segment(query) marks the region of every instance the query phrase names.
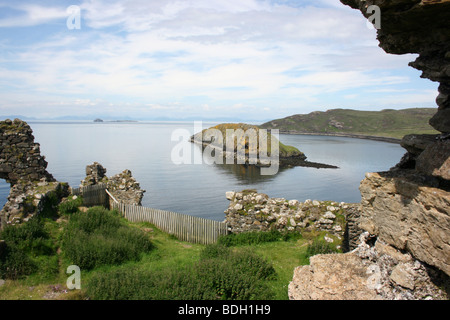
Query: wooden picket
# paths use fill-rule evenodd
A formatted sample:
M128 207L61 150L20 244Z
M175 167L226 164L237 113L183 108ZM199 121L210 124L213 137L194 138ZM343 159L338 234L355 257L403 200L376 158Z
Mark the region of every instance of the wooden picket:
M215 243L220 236L228 234L228 228L226 223L178 213L162 210L140 206L124 204L116 200L112 194L107 189L105 184L77 188L72 190L72 194L77 195L83 195L83 204L87 206L102 205L114 209L121 213L123 217L132 222L148 222L154 225L163 231L174 235L180 240L195 243L208 244Z
M76 188L71 190L73 195L83 195L83 205L88 206L96 206L98 205L107 206L109 202L109 198L106 192L106 184L100 184L98 185L93 185Z

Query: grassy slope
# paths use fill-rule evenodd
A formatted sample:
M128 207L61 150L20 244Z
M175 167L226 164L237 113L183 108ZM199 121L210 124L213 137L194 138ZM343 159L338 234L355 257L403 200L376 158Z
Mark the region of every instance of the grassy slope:
M299 114L280 119L270 121L261 125L260 128L269 128L280 129L280 132L292 131L298 133L336 134L336 133L351 134L385 137L389 137L401 139L404 135L413 133L420 134L422 133L435 134L439 133L428 124L428 120L435 114L436 109L432 108L415 108L413 109L397 110L367 111L361 111L345 109L335 109L324 112L313 112L309 114L301 115ZM332 124L334 119L334 124L339 123L344 127L339 128Z
M127 262L117 266L105 266L81 273L81 280L82 290L73 290L66 293L61 291L66 289L66 282L67 278L66 269L72 263L64 258L60 249L58 250L59 274L47 274L43 275L39 272L20 280L7 280L5 284L0 287L0 300L31 300L54 299L85 299L83 287L93 275L99 272L106 273L120 268L137 267L143 270L159 270L179 267L192 264L199 260L200 253L205 246L180 241L147 223L132 223L127 221L128 226L141 229L147 232L156 249L144 255L140 262ZM292 279L294 268L300 265L309 264L305 255L308 243L311 242L311 237L305 236L305 238L283 242L276 242L247 246L235 246L233 250L242 250L250 247L254 252L270 261L273 265L277 273L277 278L268 284L275 294L275 299L280 300L288 299L287 286ZM55 221L50 219L46 220L46 228L50 231L52 240L55 246L60 248L61 235L67 222L67 216Z

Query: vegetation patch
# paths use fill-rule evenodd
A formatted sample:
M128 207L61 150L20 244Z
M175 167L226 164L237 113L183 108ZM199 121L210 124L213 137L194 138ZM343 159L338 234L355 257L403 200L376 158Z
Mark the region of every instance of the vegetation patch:
M278 230L273 230L269 231L247 232L231 234L225 236L221 236L218 240L218 244L220 244L229 247L233 246L258 244L270 242L283 241L287 241L297 239L301 239L301 234L297 232L282 232Z
M117 265L130 260L136 261L140 259L142 253L150 251L153 247L151 242L147 235L142 231L128 226L123 222L117 212L107 210L102 207L94 207L85 212L77 212L71 215L66 229L63 238L62 246L67 258L84 270L89 270L102 265Z
M264 281L275 277L275 270L267 261L248 251L235 252L228 248L218 245L205 246L201 254L200 259L197 263L180 268L174 268L155 271L144 271L134 268L130 269L121 268L112 272L104 273L98 273L90 279L86 293L91 299L136 300L180 300L257 299L269 299L273 296Z
M51 270L46 266L55 265L48 261L50 257L56 254L56 249L49 234L44 227L44 221L39 217L35 217L23 225L7 225L0 234L0 239L5 240L6 245L6 249L1 252L0 259L0 278L9 279L19 279L31 274L39 270L45 272Z

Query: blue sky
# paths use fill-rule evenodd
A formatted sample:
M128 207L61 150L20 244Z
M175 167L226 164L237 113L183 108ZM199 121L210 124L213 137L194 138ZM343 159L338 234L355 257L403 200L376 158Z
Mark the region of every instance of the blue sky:
M0 115L18 115L46 119L70 115L90 117L149 119L160 117L177 118L233 118L239 120L268 120L301 113L338 108L346 108L363 110L400 109L414 107L434 107L438 84L420 78L420 72L407 66L417 55L388 55L378 46L375 29L368 27L361 13L341 4L338 0L292 1L226 0L148 0L0 1ZM81 28L70 30L66 23L69 16L67 8L72 5L80 6Z

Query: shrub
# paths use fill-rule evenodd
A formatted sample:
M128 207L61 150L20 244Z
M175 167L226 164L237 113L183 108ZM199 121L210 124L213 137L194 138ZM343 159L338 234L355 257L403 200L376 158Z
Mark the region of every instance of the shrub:
M5 240L7 249L3 251L0 260L0 278L3 276L10 279L16 279L37 272L48 275L58 273L58 263L56 253L56 249L49 234L44 227L44 220L39 216L35 216L27 222L20 225L8 225L0 234L0 238Z
M320 238L315 238L312 243L308 245L307 249L305 254L307 259L308 259L312 256L319 254L324 254L335 253L338 251L332 245L323 240L318 239Z
M8 225L0 234L0 238L4 240L7 244L15 247L19 250L35 255L50 255L54 253L49 235L45 230L43 220L39 217L35 216L27 222L20 225Z
M7 245L0 256L0 278L13 279L18 279L22 277L33 273L37 269L36 265L28 255L22 250L13 244L14 245Z
M218 243L225 246L251 245L270 242L283 241L288 241L292 239L297 239L301 237L301 234L297 232L281 232L277 230L270 230L272 231L247 232L225 235L227 236L222 236L218 239Z
M140 271L136 269L121 269L106 273L98 273L91 278L88 284L87 294L91 299L130 300L144 299L153 300L202 300L233 299L270 299L273 295L264 280L270 279L275 275L275 271L271 265L263 259L247 251L235 252L228 248L218 245L212 245L206 247L197 263L182 268L157 271Z
M59 210L60 215L65 215L72 214L78 211L78 208L83 205L83 201L82 197L79 196L75 199L67 199L67 200L60 203L58 207L58 212Z
M102 265L116 265L126 261L132 260L136 261L140 259L141 253L151 251L152 245L150 241L143 231L129 227L122 222L117 212L108 210L101 207L93 207L85 213L79 212L72 214L64 235L62 245L66 256L75 264L81 268L89 270Z

